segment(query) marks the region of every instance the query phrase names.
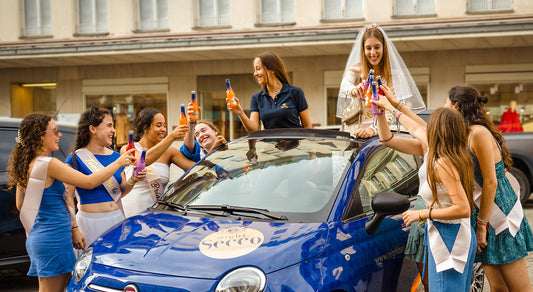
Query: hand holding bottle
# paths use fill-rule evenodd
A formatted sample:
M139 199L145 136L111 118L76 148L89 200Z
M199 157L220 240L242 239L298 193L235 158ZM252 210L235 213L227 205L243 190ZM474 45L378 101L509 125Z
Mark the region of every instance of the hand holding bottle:
M135 149L129 149L116 160L115 163L117 163L121 166L119 167L124 167L129 165L135 162L135 158L134 153Z

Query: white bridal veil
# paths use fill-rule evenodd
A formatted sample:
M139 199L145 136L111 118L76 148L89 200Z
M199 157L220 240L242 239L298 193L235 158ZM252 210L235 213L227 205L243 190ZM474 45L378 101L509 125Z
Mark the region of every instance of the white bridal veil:
M364 27L358 34L346 64L345 70L348 70L353 65L361 63L361 41L363 36L367 29L372 28L378 28L382 33L384 37L388 51L389 62L391 67L392 86L394 90L396 98L416 113L422 111L426 108L420 93L412 77L397 50L384 31L378 24L373 24ZM337 104L337 109L336 113L337 117L341 116L342 110L345 100L345 95L340 89ZM350 104L352 100L351 96L347 96L347 104Z

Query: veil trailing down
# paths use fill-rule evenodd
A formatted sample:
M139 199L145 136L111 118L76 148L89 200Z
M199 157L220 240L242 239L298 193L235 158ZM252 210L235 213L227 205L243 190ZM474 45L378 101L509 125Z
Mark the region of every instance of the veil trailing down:
M425 110L426 108L421 95L410 73L394 45L380 26L376 24L372 24L364 27L358 34L346 64L345 71L357 64L361 63L362 38L368 28L376 28L381 31L385 39L388 56L391 69L392 84L389 84L393 89L397 99L416 113ZM352 102L352 96L347 96L340 90L338 95L336 116L340 118L345 102L345 97L348 103ZM364 75L363 80L367 77Z

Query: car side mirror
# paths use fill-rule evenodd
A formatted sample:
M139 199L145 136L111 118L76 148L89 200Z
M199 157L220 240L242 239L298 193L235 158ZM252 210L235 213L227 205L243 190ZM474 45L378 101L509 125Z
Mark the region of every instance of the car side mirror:
M405 197L399 194L390 192L384 192L376 194L372 201L372 209L375 211L371 218L367 220L365 224L365 229L368 235L374 234L377 229L385 217L389 215L393 215L401 213L409 209L410 201Z

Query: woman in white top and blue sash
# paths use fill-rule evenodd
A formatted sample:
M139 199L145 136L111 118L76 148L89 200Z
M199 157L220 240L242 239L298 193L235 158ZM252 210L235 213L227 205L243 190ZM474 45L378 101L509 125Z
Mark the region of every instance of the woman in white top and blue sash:
M474 175L473 164L467 150L466 126L462 117L458 112L447 108L437 109L431 116L426 127L407 107L397 101L389 88L382 86L387 97L380 96L380 101L373 102L394 114L399 121L412 135L415 139L394 136L390 130L384 115L378 115L378 132L381 141L386 145L403 152L421 155L425 155L425 167L420 169L421 175L427 177L426 181L420 184L419 193L425 201L426 209L418 210L408 210L402 215L406 225L419 222L426 221L426 241L428 245L428 273L429 291L469 291L472 271L477 243L475 233L470 224L469 218L474 205L473 199Z
M30 114L24 118L20 125L16 145L12 152L8 166L10 187L16 186L16 205L20 212L20 219L25 229L27 237L26 246L31 263L28 275L39 277L39 291L64 291L71 272L75 263L75 257L73 247L84 248L84 239L79 230L73 212L73 200L65 191L64 183L85 188L92 188L104 182L118 169L131 163L131 151L121 156L107 167L90 175L86 175L74 170L55 158L49 157L50 152L58 150L58 143L61 135L54 120L50 116L41 114Z

